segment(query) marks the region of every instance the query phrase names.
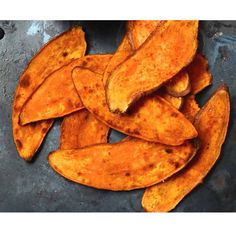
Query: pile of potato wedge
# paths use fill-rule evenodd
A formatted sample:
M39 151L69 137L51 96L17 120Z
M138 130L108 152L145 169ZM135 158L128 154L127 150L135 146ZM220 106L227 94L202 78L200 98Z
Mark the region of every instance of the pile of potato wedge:
M208 70L208 60L198 52L198 21L140 21L127 21L125 35L115 54L85 55L87 46L84 33L81 27L75 27L48 42L32 59L21 76L15 93L12 116L12 122L14 141L19 154L25 161L31 161L56 118L64 117L62 124L59 149L49 154L48 159L49 164L57 173L74 182L96 188L117 191L123 191L146 188L141 202L144 210L150 212L166 212L171 210L194 188L202 181L219 157L227 132L230 110L230 100L227 86L223 84L212 95L203 107L199 108L195 98L197 94L212 83L212 77ZM125 139L113 144L108 143L108 135L111 128L128 135Z

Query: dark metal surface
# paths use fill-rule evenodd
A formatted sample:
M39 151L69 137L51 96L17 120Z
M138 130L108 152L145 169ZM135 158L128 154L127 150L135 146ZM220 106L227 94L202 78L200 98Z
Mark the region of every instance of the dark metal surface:
M126 192L115 192L98 190L73 183L56 174L47 163L47 156L50 151L57 149L59 138L59 127L61 120L58 120L50 131L43 144L32 163L25 163L18 155L13 142L11 123L11 106L18 79L29 61L39 48L51 38L67 29L73 25L82 25L85 31L88 44L88 53L111 53L115 51L124 33L124 22L99 22L89 21L85 22L53 21L0 21L0 151L0 211L82 211L103 212L111 211L115 212L126 211L143 211L141 205L142 190ZM236 124L235 119L236 105L235 101L236 95L236 22L220 22L212 21L208 22L201 22L199 35L200 43L199 49L208 59L213 78L213 84L196 98L202 106L212 92L223 82L229 85L231 96L231 118L227 138L222 151L220 159L204 181L182 201L174 211L236 211ZM118 141L122 135L113 131L110 137L111 142Z

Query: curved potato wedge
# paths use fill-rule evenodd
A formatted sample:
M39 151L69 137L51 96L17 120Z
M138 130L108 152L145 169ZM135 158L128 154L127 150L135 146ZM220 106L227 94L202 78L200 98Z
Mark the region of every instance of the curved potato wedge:
M183 71L181 71L168 82L165 87L166 87L168 93L173 96L176 97L180 97L185 96L190 93L191 89L191 85L189 77L187 72Z
M101 144L79 149L65 150L56 151L51 153L48 158L49 163L54 170L69 180L99 189L104 189L116 191L137 189L146 187L162 181L184 167L191 159L195 155L196 147L192 141L187 141L180 146L172 147L160 144L148 142L132 138L132 139L113 144Z
M85 54L86 48L86 43L84 33L80 27L71 29L71 30L60 35L47 43L33 58L26 69L21 76L16 90L12 110L12 122L14 142L15 142L19 155L25 160L30 161L42 142L46 134L53 123L53 120L44 121L24 126L19 125L19 116L24 104L32 94L43 82L50 73L69 63L73 60L81 57Z
M195 99L195 96L193 95L189 95L184 98L183 106L182 106L180 111L184 114L186 118L192 122L194 121L195 117L200 109L198 104L197 103Z
M230 107L230 103L228 89L224 84L216 91L200 111L197 116L194 123L198 131L201 144L200 148L197 154L187 167L164 182L146 189L142 201L142 205L146 211L152 211L150 212L159 211L164 212L172 210L187 194L199 184L211 169L217 160L220 154L222 144L223 144L226 136L229 119Z
M127 59L129 55L133 52L132 46L129 41L127 34L126 34L123 39L120 45L115 53L109 62L106 69L104 73L103 80L104 86L106 83L106 82L115 68L125 60Z
M191 86L191 94L197 94L212 83L212 77L209 71L208 70L208 62L206 58L202 55L201 54L197 54L195 58L194 58L192 62L186 69L189 75Z
M62 67L48 76L42 84L38 88L29 98L26 102L22 109L20 116L20 121L21 125L23 125L37 121L44 120L61 117L83 108L83 105L79 97L75 88L71 77L72 71L76 66L82 66L102 75L112 55L108 54L100 55L91 55L85 56L74 61L69 64Z
M144 139L148 141L158 142L170 145L178 145L183 144L184 140L191 139L197 136L197 133L194 127L184 116L184 115L177 110L171 105L159 96L153 96L147 97L135 106L129 114L115 114L109 111L105 98L105 93L101 75L95 73L83 68L78 68L73 69L72 77L78 93L84 105L95 117L103 122L107 125L128 135Z
M65 117L61 125L60 146L60 150L71 149L76 149L91 145L103 143L107 143L107 139L109 130L109 127L95 118L92 114L85 109L82 109L71 114Z
M127 111L130 106L142 96L155 90L174 76L184 67L190 63L196 52L197 47L198 21L169 21L161 27L158 27L146 41L142 45L138 50L115 69L107 81L106 86L106 95L109 108L112 112L118 112L123 113Z
M116 67L126 60L130 55L134 53L134 52L149 36L155 29L158 25L160 28L164 21L147 21L143 20L145 21L128 21L127 24L127 31L120 45L110 61L105 71L103 79L103 83L106 84L106 82Z
M159 94L160 96L168 102L174 107L178 110L180 110L182 106L184 98L183 100L183 97L177 97L173 96L166 92L163 92Z
M133 21L128 21L128 27L127 33L133 49L138 49L145 41L156 28L157 26L159 27L166 22L162 20L131 20Z

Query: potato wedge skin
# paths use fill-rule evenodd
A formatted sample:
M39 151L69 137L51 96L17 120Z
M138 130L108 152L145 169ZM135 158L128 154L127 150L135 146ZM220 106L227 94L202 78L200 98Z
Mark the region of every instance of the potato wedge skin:
M166 87L168 93L173 96L176 97L181 97L185 96L190 93L191 89L191 85L189 77L187 72L183 71L181 71L169 81L165 87Z
M199 52L190 64L186 69L189 75L191 86L191 94L197 94L212 83L212 78L211 74L208 70L208 63L207 59L201 54Z
M20 117L20 121L21 125L23 125L37 121L45 120L55 118L61 117L83 108L83 105L78 95L73 83L71 75L73 69L77 66L82 66L102 75L112 55L111 54L97 55L90 55L74 60L69 64L62 67L50 74L45 80L38 88L28 99L24 105L21 112Z
M200 109L198 104L197 103L195 99L195 95L189 95L184 98L184 101L182 106L180 110L185 116L186 118L192 122L193 122L196 116Z
M48 158L49 163L54 170L69 180L99 189L104 189L116 191L137 189L149 186L161 181L178 171L186 165L195 154L196 148L192 141L187 141L180 146L173 147L132 138L128 140L113 144L101 144L79 149L65 150L56 151L50 154Z
M19 116L23 105L31 95L43 82L47 76L64 65L69 63L73 60L81 57L85 54L86 48L86 43L83 30L79 27L71 29L71 30L60 35L47 43L33 58L26 69L21 76L15 94L12 110L12 119L13 135L17 150L20 156L25 160L30 161L42 142L47 132L53 123L53 120L51 120L23 126L19 125Z
M175 175L169 178L166 182L158 184L147 189L144 194L142 201L142 205L146 211L152 212L157 211L165 212L171 210L193 189L198 185L212 168L219 157L222 145L224 142L226 135L228 126L230 111L230 102L228 88L224 85L217 89L217 90L199 112L197 115L194 123L198 131L200 143L201 143L199 151L188 166Z
M191 62L196 52L197 47L198 21L168 21L163 27L157 28L135 53L127 59L114 70L106 84L106 95L109 107L112 112L118 112L122 113L126 112L131 105L141 97L148 93L150 93L160 87L162 84L170 79Z
M105 98L104 86L100 75L83 68L76 67L73 71L72 76L75 86L84 105L95 117L103 122L110 127L111 127L128 135L144 139L148 141L158 142L170 145L178 145L183 144L184 140L191 139L197 136L197 133L193 125L176 109L162 98L156 95L145 98L133 107L129 114L116 114L109 111Z
M110 128L95 118L88 110L83 109L66 116L63 120L61 126L60 145L59 149L63 150L70 149L76 149L96 144L107 143L108 133Z

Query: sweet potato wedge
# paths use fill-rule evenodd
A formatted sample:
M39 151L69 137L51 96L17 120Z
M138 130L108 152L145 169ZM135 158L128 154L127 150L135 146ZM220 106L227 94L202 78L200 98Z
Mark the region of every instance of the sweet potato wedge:
M83 108L83 105L78 95L73 83L71 76L72 70L77 66L82 66L102 75L111 57L111 54L105 54L103 55L89 55L75 60L69 64L62 67L48 76L38 89L31 95L23 107L20 116L20 123L23 125L37 121L60 117L66 115Z
M186 69L189 75L190 80L191 84L191 94L197 94L212 83L212 77L209 71L208 70L208 62L206 58L202 55L198 53L190 65Z
M183 97L176 97L171 95L165 91L164 92L160 92L159 95L168 102L174 107L178 110L180 110L182 106L184 98L183 100Z
M166 85L167 92L171 95L176 97L180 97L185 96L190 93L191 89L191 85L189 77L187 72L183 71L182 71L179 73L170 80Z
M157 27L150 37L136 50L134 54L127 59L114 70L107 81L106 86L106 96L109 108L112 112L118 112L123 113L127 111L130 106L142 96L159 88L162 84L170 79L191 62L196 52L197 47L198 21L168 21L161 27Z
M178 145L183 144L184 140L191 139L197 136L197 133L194 127L184 116L184 115L177 110L162 98L156 95L154 96L147 97L133 107L129 114L116 114L109 111L105 98L105 93L101 75L91 72L90 70L78 67L73 70L72 76L75 86L84 105L95 117L103 122L107 125L128 135L144 139L148 141L158 142L170 145Z
M129 55L133 52L132 46L129 41L128 36L127 34L126 34L123 39L120 45L115 53L109 62L106 69L104 73L103 79L103 83L106 84L106 82L115 68L125 60L127 59Z
M155 29L157 26L161 27L164 23L164 21L128 21L127 24L127 31L120 45L110 61L105 71L103 79L104 84L106 84L106 82L116 67L119 65L124 61L132 54L133 54L136 49L144 42Z
M96 144L107 143L107 138L109 130L109 127L95 118L92 114L85 109L83 109L66 116L63 121L61 125L60 146L60 150L71 149L76 149Z
M24 104L32 94L43 82L50 73L69 63L73 60L81 57L85 54L86 48L86 43L84 33L81 28L78 27L71 30L60 35L47 43L33 58L26 69L20 77L18 86L15 95L12 109L12 119L13 135L17 150L20 156L25 160L30 161L42 142L46 134L53 123L53 120L50 120L33 124L22 126L19 123L19 116Z
M223 85L216 91L200 111L197 115L194 123L198 131L200 142L201 143L199 151L187 167L175 175L171 177L163 183L158 184L147 189L144 194L142 201L142 205L146 211L164 211L164 212L172 210L191 190L201 183L204 178L216 162L221 152L221 147L224 142L226 136L229 119L230 107L229 93L227 87Z
M186 96L184 99L183 105L180 110L185 116L186 118L192 122L194 121L195 117L200 109L195 99L195 96L193 95L188 95L190 96Z
M133 49L138 49L145 41L156 28L156 27L160 26L165 23L165 21L157 20L132 20L134 21L129 21L127 27L128 28L127 33L131 44Z
M162 181L184 167L191 159L195 155L196 149L195 143L191 141L187 141L182 145L173 147L132 138L132 139L113 144L100 144L79 149L65 150L59 150L51 153L48 158L49 163L54 170L69 180L99 189L104 189L116 191L137 189L146 187Z

